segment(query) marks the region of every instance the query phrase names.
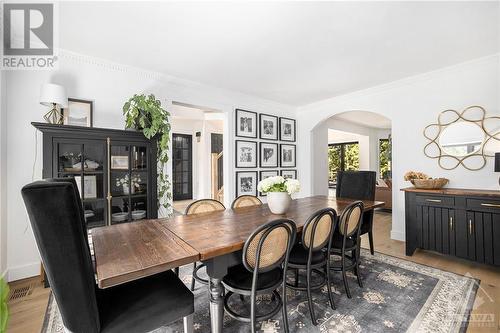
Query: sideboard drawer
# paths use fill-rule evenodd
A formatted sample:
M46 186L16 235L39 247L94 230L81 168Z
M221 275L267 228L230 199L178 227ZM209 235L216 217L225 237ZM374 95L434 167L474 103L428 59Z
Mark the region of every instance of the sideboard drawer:
M467 209L474 210L489 210L487 211L495 210L500 211L500 200L499 200L484 198L477 199L469 198L466 202Z
M455 203L455 198L450 196L445 196L425 195L417 195L416 198L416 203L419 204L438 206L453 206Z

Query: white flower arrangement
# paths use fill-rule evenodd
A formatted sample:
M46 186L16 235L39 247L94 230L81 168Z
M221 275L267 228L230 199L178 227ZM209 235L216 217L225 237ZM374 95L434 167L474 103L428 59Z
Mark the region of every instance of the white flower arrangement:
M286 179L281 176L276 176L272 177L269 177L262 180L258 183L258 190L263 193L274 192L286 192L290 195L296 193L300 191L300 184L298 180L290 178Z
M129 183L129 175L127 174L122 178L116 178L116 186L118 187L122 186L130 184ZM132 175L131 183L133 187L138 187L140 186L140 182L142 181L139 175Z

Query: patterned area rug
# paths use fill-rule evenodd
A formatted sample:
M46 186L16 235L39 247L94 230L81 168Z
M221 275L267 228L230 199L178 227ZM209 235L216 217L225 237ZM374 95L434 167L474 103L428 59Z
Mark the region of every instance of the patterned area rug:
M332 310L329 305L326 287L313 293L316 314L319 323L317 327L311 323L305 292L288 291L288 318L291 332L412 332L465 332L469 315L473 305L479 283L477 280L393 257L377 253L373 256L363 249L361 271L365 288L359 288L354 275L348 274L349 284L352 295L351 300L346 297L340 274L332 272L334 297L337 310ZM194 324L195 332L210 332L207 287L198 283L195 292L195 311ZM41 333L64 332L57 306L51 293ZM260 332L283 332L281 314L274 318L259 324ZM237 321L225 315L224 320L224 331L229 332L246 332L250 330L248 325ZM175 332L183 332L182 319L166 327L158 328L154 333ZM237 297L232 297L230 304L240 312L249 313L249 307ZM181 279L189 287L191 279L191 266L181 267ZM269 296L265 295L258 298L259 310L274 306Z

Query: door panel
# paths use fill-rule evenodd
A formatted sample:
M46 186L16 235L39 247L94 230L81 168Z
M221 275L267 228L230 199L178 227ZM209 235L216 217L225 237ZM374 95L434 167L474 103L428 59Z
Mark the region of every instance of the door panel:
M480 212L475 212L474 214L473 225L473 232L471 236L475 238L475 248L476 260L479 262L484 262L485 258L484 257L484 238L483 215L487 215Z
M455 222L456 230L455 234L456 240L456 256L466 259L468 258L468 222L467 217L465 213L461 214L456 214L456 224Z
M452 232L451 228L451 224L449 222L449 210L447 209L442 209L441 212L441 247L440 251L444 254L450 254L450 248L449 244L450 234Z
M183 200L192 199L192 135L177 134L173 134L173 200Z
M500 265L500 214L491 214L492 220L492 230L493 240L493 255L494 265Z

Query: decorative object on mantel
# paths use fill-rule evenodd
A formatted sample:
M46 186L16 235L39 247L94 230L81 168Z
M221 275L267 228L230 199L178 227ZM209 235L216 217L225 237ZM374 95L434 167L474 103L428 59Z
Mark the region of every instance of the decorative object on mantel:
M171 127L168 118L170 114L166 110L162 108L160 100L157 100L153 94L147 96L143 94L139 95L136 94L126 102L123 107L123 113L126 118L126 128L130 128L142 131L145 137L149 139L157 135L159 136L157 154L157 166L158 180L157 184L158 198L158 205L166 209L168 215L171 215L171 198L170 183L168 175L165 170L165 166L169 159L168 153L169 151L170 131Z
M66 94L65 88L59 85L51 83L42 85L40 92L40 96L39 100L40 104L47 106L52 107L52 109L44 115L44 119L49 123L54 124L62 124L63 122L61 113L57 108L65 108L68 104L68 100Z
M455 110L445 110L439 114L437 123L426 126L423 134L430 142L425 145L424 149L424 153L428 158L438 159L438 163L440 167L447 170L451 170L456 168L460 165L469 170L473 171L482 169L486 163L486 157L493 157L490 152L497 151L496 147L500 142L500 134L497 130L500 124L500 117L496 116L487 116L484 108L480 106L470 106L459 112Z
M68 98L68 104L67 108L63 108L62 111L63 124L66 125L89 127L93 127L93 101L89 100L78 99L72 98Z
M496 172L500 172L500 153L495 153L495 164L494 171ZM499 179L499 185L500 183L500 177Z
M449 181L448 179L444 178L432 178L422 172L410 171L404 175L404 180L409 181L417 188L422 189L440 189L444 187Z
M267 200L269 208L273 214L285 214L290 204L291 200L291 194L295 193L300 191L300 184L298 180L290 178L286 179L281 176L275 176L266 178L260 181L258 185L258 190L262 193L267 194Z

